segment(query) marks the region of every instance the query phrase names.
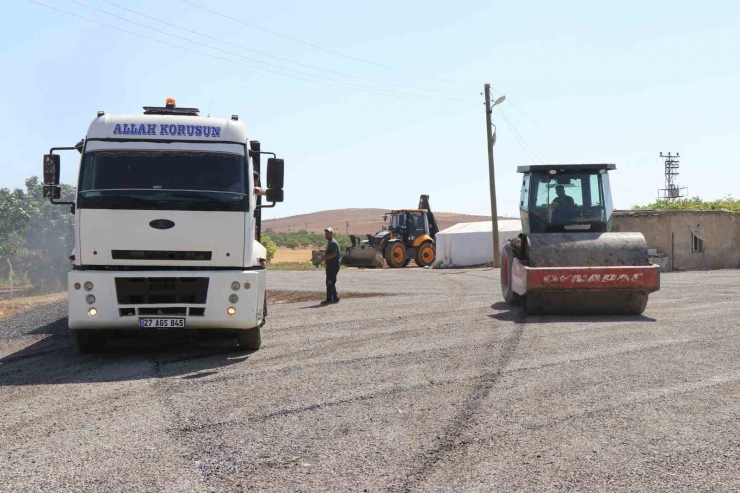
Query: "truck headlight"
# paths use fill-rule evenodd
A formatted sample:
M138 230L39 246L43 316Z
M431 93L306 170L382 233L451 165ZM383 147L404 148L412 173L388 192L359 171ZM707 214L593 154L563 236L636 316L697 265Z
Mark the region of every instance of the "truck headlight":
M90 291L92 290L94 286L92 282L89 281L84 283L84 288L86 291Z
M94 295L91 294L86 297L86 299L87 303L91 305L95 303L96 299Z
M93 307L91 307L88 311L88 315L91 317L96 317L98 313L97 309Z
M231 287L233 291L238 291L240 288L240 283L236 281L235 281L231 283Z
M234 316L236 313L236 309L233 307L229 307L227 310L227 314L230 316Z
M234 304L238 302L238 296L235 294L231 294L229 297L229 299L230 303Z

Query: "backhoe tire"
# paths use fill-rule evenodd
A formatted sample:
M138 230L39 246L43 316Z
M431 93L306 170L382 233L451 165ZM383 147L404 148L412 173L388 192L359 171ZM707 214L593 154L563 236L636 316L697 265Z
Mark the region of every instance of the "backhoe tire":
M102 351L104 349L106 342L106 334L100 332L100 331L88 329L76 329L72 331L76 349L79 353L84 354L94 353Z
M435 245L430 242L425 242L420 245L417 251L415 260L416 264L420 267L424 267L431 266L434 262L436 256L436 252Z
M261 327L255 327L247 330L237 330L236 333L238 344L241 349L248 350L258 350L261 346Z
M512 290L512 269L514 256L511 243L507 243L502 250L500 263L501 267L500 272L500 280L502 292L505 301L510 305L517 306L521 304L522 302L521 296Z
M399 268L404 267L404 263L406 260L406 250L404 245L400 242L393 242L388 245L386 249L386 253L385 257L387 265L392 268Z

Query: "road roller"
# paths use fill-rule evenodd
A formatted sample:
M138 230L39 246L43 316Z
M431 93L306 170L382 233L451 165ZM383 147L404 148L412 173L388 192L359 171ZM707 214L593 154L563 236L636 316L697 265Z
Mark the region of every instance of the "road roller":
M504 299L510 305L521 305L527 314L642 314L646 307L649 294L660 289L659 266L651 264L645 239L641 233L612 233L613 206L609 182L609 172L616 169L616 164L521 165L516 171L523 174L520 202L522 233L516 238L507 242L501 250L501 286Z

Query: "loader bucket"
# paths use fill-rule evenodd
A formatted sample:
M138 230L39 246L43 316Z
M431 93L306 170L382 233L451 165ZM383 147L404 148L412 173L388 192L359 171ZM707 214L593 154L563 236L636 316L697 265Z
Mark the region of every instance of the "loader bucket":
M645 309L649 293L659 290L659 267L650 263L645 239L641 233L544 233L521 235L521 257L527 260L523 263L514 258L511 275L513 291L521 295L525 312L533 314L613 314L622 313L641 314Z
M356 246L348 247L342 257L341 264L345 266L352 267L382 268L385 264L381 251L375 247L367 245L358 245Z

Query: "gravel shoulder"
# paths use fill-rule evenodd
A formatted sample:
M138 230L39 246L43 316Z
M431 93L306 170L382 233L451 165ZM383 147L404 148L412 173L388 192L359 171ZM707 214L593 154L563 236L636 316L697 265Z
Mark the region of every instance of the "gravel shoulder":
M280 293L270 305L261 351L243 353L229 337L116 340L102 355L75 355L66 325L66 302L57 300L0 321L0 491L195 491L735 491L740 489L740 441L736 430L740 417L740 335L737 330L739 271L665 273L643 316L601 317L528 317L502 303L496 270L352 270L340 272L338 293L354 293L336 305L320 308L314 297L325 288L322 271L269 271L270 288Z

